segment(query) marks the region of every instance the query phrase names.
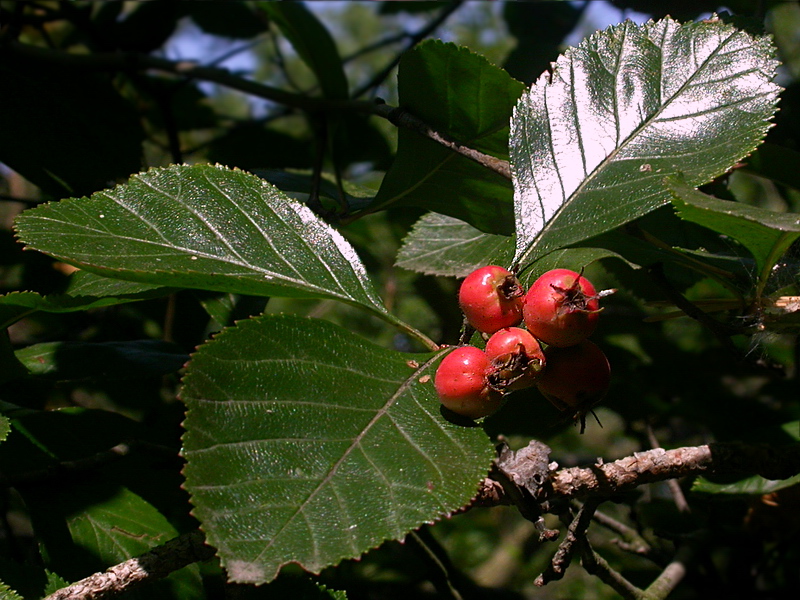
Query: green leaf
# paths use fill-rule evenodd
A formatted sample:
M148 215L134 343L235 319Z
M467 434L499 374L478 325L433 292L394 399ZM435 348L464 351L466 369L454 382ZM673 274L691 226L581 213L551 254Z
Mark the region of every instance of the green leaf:
M253 173L268 181L287 194L302 201L308 198L314 187L318 186L317 193L321 196L336 202L339 192L334 175L329 173L323 173L320 181L316 182L312 172L295 172L282 170L262 169L255 169ZM374 191L370 189L345 180L341 182L344 189L344 199L350 209L354 210L362 208L374 198Z
M616 228L668 202L671 196L663 184L664 177L681 172L690 186L698 186L725 172L756 147L769 127L780 88L771 81L778 66L768 37L753 37L715 19L681 25L669 18L639 26L629 21L596 33L558 58L551 73L544 74L519 101L512 120L511 160L514 176L517 235L516 260L524 264L553 249L566 246Z
M769 480L759 476L754 476L732 483L721 484L712 482L700 476L692 485L692 491L698 493L721 494L748 495L762 495L770 493L799 484L800 484L800 474L783 480Z
M463 221L437 213L428 213L417 222L404 240L397 257L396 266L419 272L443 276L464 277L479 267L489 264L511 266L513 251L513 237L483 233ZM552 252L537 260L533 268L525 272L525 281L531 281L547 270L555 268L570 268L578 270L597 260L610 257L621 258L616 252L601 248L586 247L562 249Z
M68 582L57 575L37 565L21 564L15 561L0 558L0 596L0 600L38 600L68 585Z
M26 368L31 375L48 377L60 380L77 380L90 379L96 381L106 379L133 378L137 379L159 377L179 370L188 359L180 347L175 344L159 340L138 340L136 341L91 343L85 342L49 342L32 345L16 351L15 356Z
M202 527L233 581L259 583L271 581L282 566L293 561L312 572L362 554L387 539L399 539L412 529L447 514L469 502L492 459L491 443L480 428L462 428L443 419L432 381L435 368L443 354L404 354L380 348L331 323L285 315L253 318L224 331L193 355L180 393L188 408L183 441L186 485Z
M283 576L262 587L246 587L247 592L252 592L252 599L259 600L265 597L274 598L290 598L294 600L347 600L346 591L331 589L307 577L289 576ZM240 600L249 600L251 596L242 595Z
M775 265L793 243L800 235L800 217L792 213L780 213L741 203L717 199L694 189L685 183L676 179L669 179L668 186L673 195L672 201L680 218L690 221L734 239L748 249L755 259L758 277L756 296L760 296Z
M69 199L28 210L16 219L17 235L29 246L101 275L156 285L192 288L260 296L284 296L302 298L333 298L370 309L385 319L391 319L372 286L358 256L346 240L303 205L288 198L271 185L250 173L209 165L174 166L147 171L110 190L94 193L91 198Z
M550 252L533 263L530 269L520 272L519 278L525 286L529 286L541 275L548 271L558 268L566 268L576 271L580 271L592 263L602 259L613 258L625 260L621 255L609 249L599 247L576 247L572 248L564 248Z
M60 589L68 586L69 582L66 581L62 578L56 574L45 570L47 580L43 595L49 595L54 593Z
M4 403L2 410L12 421L12 430L7 439L0 447L0 468L8 479L25 478L33 474L51 471L61 461L74 461L97 455L127 440L142 438L148 434L138 423L110 411L68 408L50 411L35 411Z
M691 487L693 492L716 494L732 494L761 495L771 493L800 483L800 474L781 480L769 480L757 475L733 483L714 483L703 477L697 478ZM775 442L784 438L795 441L800 441L800 421L791 421L781 425L779 429L769 428L757 432L759 440Z
M105 306L109 306L159 297L175 291L161 286L124 281L98 276L84 271L73 275L67 290L64 294L52 294L43 296L35 292L13 292L0 297L0 327L7 327L23 318L38 311L57 313L77 312Z
M104 277L85 271L77 271L70 278L67 287L63 293L43 296L35 292L26 291L9 293L0 297L0 328L4 328L38 311L57 313L64 313L81 311L160 297L176 291L172 288Z
M0 442L5 441L11 429L10 426L10 422L8 418L4 416L0 416Z
M24 600L24 598L15 591L8 587L4 582L0 581L0 600Z
M406 269L423 273L443 276L464 277L474 270L487 264L510 265L513 252L513 239L508 236L484 233L461 220L438 213L427 213L415 223L411 231L405 238L397 256L396 265Z
M37 538L43 546L47 567L70 579L79 579L144 553L178 536L178 532L153 506L126 488L105 481L85 478L78 483L47 489L42 486L31 486L20 492L28 507ZM155 593L157 597L201 597L202 583L197 564L174 572L167 580L153 584L132 597L144 599Z
M336 44L325 26L301 2L260 2L259 6L281 30L300 57L315 74L325 97L342 99L348 97L348 84Z
M237 321L264 312L268 302L268 298L251 296L243 296L232 294L222 294L217 292L195 291L194 296L212 320L208 326L211 330L217 330L233 324Z
M400 106L440 133L446 134L469 147L501 159L508 159L509 121L514 104L523 92L524 85L510 77L506 72L465 48L436 41L426 41L404 55L399 66L398 79ZM383 209L391 205L406 205L417 206L458 218L485 232L509 235L513 232L512 184L500 175L454 152L414 131L400 127L397 156L385 177L371 210Z
M114 304L159 297L177 291L173 288L166 288L159 286L105 277L86 271L76 271L70 278L68 284L62 295L75 298L90 296L97 299L101 299ZM108 305L99 302L90 306L91 308ZM48 296L48 300L53 300L54 296Z
M177 530L152 504L110 478L125 479L142 488L163 477L164 464L152 459L148 468L133 473L128 467L131 461L136 461L136 453L113 461L108 456L108 450L127 440L150 440L151 430L118 414L107 411L69 408L49 411L12 410L12 431L6 441L0 445L0 469L11 482L19 479L28 483L17 488L26 506L47 567L66 579L74 581L140 554L177 536ZM181 590L187 598L200 597L202 586L196 564L173 574L165 584L158 583L149 588L158 597L167 597L165 589ZM171 509L173 518L181 512ZM65 471L67 476L55 478Z

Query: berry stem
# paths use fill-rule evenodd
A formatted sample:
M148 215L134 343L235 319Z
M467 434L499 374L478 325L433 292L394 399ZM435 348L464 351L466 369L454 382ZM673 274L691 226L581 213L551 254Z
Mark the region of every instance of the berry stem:
M417 340L428 349L431 351L436 351L440 350L440 346L423 333L401 319L389 313L381 313L380 316L387 322L393 325L400 330Z

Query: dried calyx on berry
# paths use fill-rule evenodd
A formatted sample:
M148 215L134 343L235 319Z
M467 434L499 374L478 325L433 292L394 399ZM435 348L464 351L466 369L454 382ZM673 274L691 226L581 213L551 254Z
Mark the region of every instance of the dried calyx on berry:
M598 294L592 284L582 274L566 269L555 269L542 274L532 285L524 298L523 316L526 327L536 338L549 345L560 347L572 346L579 343L593 333L596 328L600 310L599 298L607 293Z
M541 372L545 365L545 356L538 341L526 330L515 327L510 327L499 330L492 335L487 342L485 352L491 362L492 368L487 377L489 386L496 390L504 393L532 386Z
M522 310L525 292L515 275L506 269L496 265L490 265L476 270L466 277L459 289L459 304L469 324L480 332L491 334L503 328L518 325L522 320Z

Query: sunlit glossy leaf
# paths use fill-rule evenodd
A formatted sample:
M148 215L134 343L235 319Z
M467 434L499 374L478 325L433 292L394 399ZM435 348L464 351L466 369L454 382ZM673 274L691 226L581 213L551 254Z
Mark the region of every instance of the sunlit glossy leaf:
M355 252L348 242L304 205L290 199L262 179L248 173L213 165L159 167L133 177L125 184L94 194L91 198L69 199L25 211L15 222L19 237L31 247L101 275L163 286L187 287L253 295L315 298L328 297L363 306L385 318L387 314Z
M669 18L639 26L629 21L597 33L560 57L550 73L544 74L519 101L514 114L510 144L514 176L517 235L516 259L525 263L553 249L576 243L626 223L669 201L670 196L662 181L666 175L682 173L691 187L701 184L724 172L756 147L768 128L780 88L772 82L777 64L769 38L753 37L715 19L681 25Z
M367 551L387 539L399 539L410 530L453 511L468 502L492 460L492 445L480 428L464 428L443 419L432 381L436 364L443 354L403 354L378 347L331 323L288 316L250 318L223 332L192 356L181 394L188 407L184 439L186 489L190 492L195 513L211 545L217 548L232 581L262 583L272 580L283 565L295 561L312 572Z

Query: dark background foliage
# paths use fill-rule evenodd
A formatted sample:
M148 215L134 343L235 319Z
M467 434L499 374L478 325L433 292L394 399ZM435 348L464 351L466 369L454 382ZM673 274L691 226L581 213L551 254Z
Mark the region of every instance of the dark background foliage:
M456 302L457 280L395 265L401 242L428 208L471 217L479 229L508 235L513 229L510 182L493 174L484 184L498 196L487 217L454 207L445 190L431 189L423 201L390 201L404 186L417 185L414 164L399 170L398 138L417 136L373 115L344 111L333 121L299 103L301 97L398 102L398 86L407 86L407 106L433 126L458 134L459 118L429 104L419 81L396 81L397 59L428 37L454 41L502 67L516 82L502 81L509 104L565 50L565 44L627 16L694 20L722 8L712 2L390 2L308 3L309 13L276 10L259 2L1 2L0 10L0 261L0 293L59 294L82 284L68 264L23 248L14 238L12 221L24 209L62 198L88 196L155 165L217 163L254 172L332 220L357 251L388 309L438 343L457 344L463 321ZM39 295L1 305L0 406L12 429L0 446L0 580L25 598L36 598L198 527L182 484L181 438L185 407L176 397L182 367L193 351L220 330L250 315L287 313L329 320L394 351L420 351L419 342L363 310L331 300L255 297L210 291L135 287L113 294L126 302L47 306ZM643 321L661 313L648 303L666 300L665 293L619 259L604 259L586 268L600 288L620 288L607 304L597 334L613 366L612 392L582 436L533 390L520 391L483 426L489 436L505 435L518 447L533 437L548 443L561 467L611 460L659 445L674 447L717 441L797 441L800 416L797 334L777 331L732 336L726 345L709 329L687 317ZM620 534L596 527L590 539L616 569L642 588L661 572L676 546L689 539L699 550L674 598L790 598L800 592L800 493L763 481L680 482L691 503L691 515L681 514L668 484L655 484L614 498L602 509L639 532L652 546L649 558L626 552L612 540ZM577 567L543 591L531 584L553 554L526 520L506 506L459 515L323 572L317 580L354 598L446 597L442 569L474 597L617 597L606 585ZM800 10L796 2L733 0L726 5L740 26L773 34L783 64L778 77L785 90L766 143L739 169L702 188L720 197L782 212L796 212L800 201L795 152L800 149L798 33ZM266 588L229 584L213 559L185 569L141 593L165 598L306 596L328 596L293 565ZM639 222L671 245L743 257L735 239L709 235L660 208ZM669 280L695 304L720 297L717 283L687 271L674 271ZM796 295L798 253L793 247L779 264L767 291ZM284 102L220 84L215 68L289 94ZM209 77L182 78L181 59L209 67ZM504 140L480 140L486 153L501 156ZM755 274L741 261L744 284L752 286Z

